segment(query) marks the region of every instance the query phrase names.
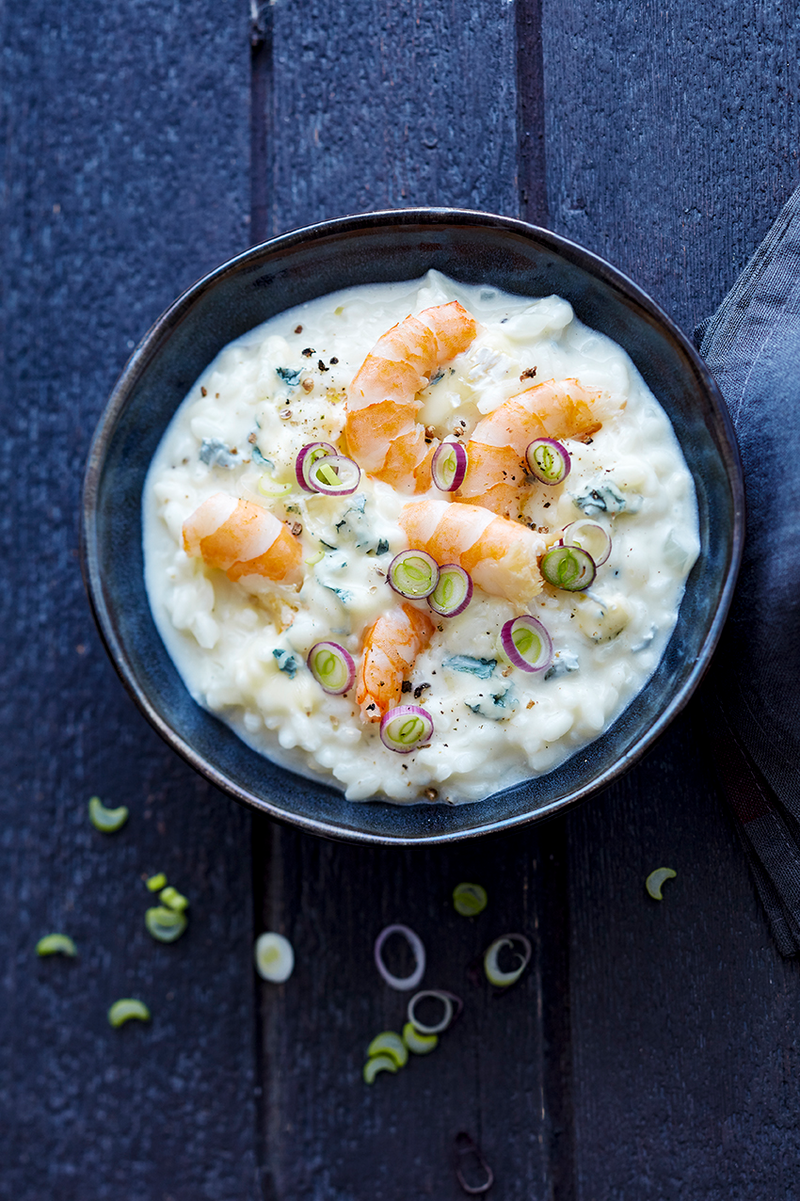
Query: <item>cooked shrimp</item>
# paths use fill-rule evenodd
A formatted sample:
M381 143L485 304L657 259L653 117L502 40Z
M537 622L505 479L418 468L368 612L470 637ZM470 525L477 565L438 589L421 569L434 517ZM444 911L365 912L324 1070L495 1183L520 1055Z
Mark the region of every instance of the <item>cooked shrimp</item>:
M463 351L472 343L477 331L476 320L457 302L425 309L417 317L409 316L381 337L365 360L348 389L345 433L349 453L364 470L404 491L414 491L430 485L429 465L435 446L426 442L424 427L415 421L421 404L416 395L425 387L436 368Z
M422 611L409 604L404 604L382 615L365 631L363 651L357 675L357 701L361 708L361 717L364 722L378 722L385 712L399 703L404 679L410 672L418 655L427 647L435 628L433 621Z
M543 582L537 561L547 548L544 538L527 527L476 505L466 505L435 499L408 503L401 512L400 521L412 548L425 550L441 565L454 562L471 574L474 582L489 594L502 597L522 606L541 590Z
M576 379L557 382L553 380L539 384L512 397L478 423L467 444L469 460L466 476L459 491L459 498L507 515L516 501L525 476L524 457L527 446L537 438L585 438L601 427L591 410L601 393L584 388Z
M209 566L223 570L234 583L249 576L259 576L275 582L298 585L302 582L302 545L283 523L268 510L257 504L218 492L203 503L183 524L183 547L189 556L202 558Z

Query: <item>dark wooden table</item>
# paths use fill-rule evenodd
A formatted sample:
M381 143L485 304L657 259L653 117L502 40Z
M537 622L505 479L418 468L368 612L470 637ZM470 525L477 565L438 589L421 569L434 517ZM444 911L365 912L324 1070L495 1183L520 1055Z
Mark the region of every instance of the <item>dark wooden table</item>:
M316 219L373 208L442 203L524 216L584 243L630 274L688 331L720 302L798 179L800 16L797 1L676 3L512 0L320 3L279 0L251 15L244 0L189 3L10 0L0 9L2 36L2 573L2 992L0 1196L18 1201L300 1201L447 1200L461 1196L449 1159L453 1135L463 1128L479 1139L495 1172L497 1201L732 1201L800 1196L799 966L777 956L705 754L696 701L643 763L606 793L558 822L450 849L378 852L321 842L252 818L198 778L162 744L129 702L94 633L78 567L78 508L83 464L92 430L129 351L159 312L199 275L249 244ZM386 921L414 925L438 963L438 981L466 995L467 1012L434 1055L369 1089L359 1079L366 1040L401 1021L403 999L380 986L370 962L372 938ZM525 929L535 941L533 968L514 992L497 999L466 981L463 967L496 932ZM155 945L143 928L144 874L162 870L191 900L190 932L175 946ZM285 929L297 949L298 970L284 989L259 984L252 970L252 939L263 928ZM447 898L460 878L483 882L491 906L474 924L455 917ZM86 822L90 794L132 809L125 831L109 839ZM110 1029L105 1010L125 994L147 999L153 1023ZM73 934L78 960L36 959L36 939L53 929ZM661 906L643 893L646 873L665 863L679 872Z

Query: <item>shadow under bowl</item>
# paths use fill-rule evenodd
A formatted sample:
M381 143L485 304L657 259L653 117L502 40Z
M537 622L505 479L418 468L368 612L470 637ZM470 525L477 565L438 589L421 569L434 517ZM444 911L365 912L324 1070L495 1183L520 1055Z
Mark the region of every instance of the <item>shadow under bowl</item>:
M507 829L556 813L610 784L648 749L686 703L709 663L730 603L743 543L743 482L731 422L711 375L689 342L652 300L620 272L578 245L523 222L479 212L441 209L421 209L365 214L317 224L252 248L200 280L164 313L135 350L111 396L91 447L84 488L82 554L84 577L99 629L118 673L145 716L172 747L219 788L255 810L322 836L379 844L440 843ZM153 622L144 585L141 498L149 463L172 416L202 371L227 343L280 312L330 292L363 284L413 280L434 268L463 283L485 283L531 298L558 294L569 301L580 321L610 337L625 349L670 418L696 485L702 553L689 576L676 627L657 670L636 698L604 734L553 771L497 793L480 802L456 806L425 803L400 806L382 802L348 802L340 792L284 770L247 747L228 727L194 703L173 665Z

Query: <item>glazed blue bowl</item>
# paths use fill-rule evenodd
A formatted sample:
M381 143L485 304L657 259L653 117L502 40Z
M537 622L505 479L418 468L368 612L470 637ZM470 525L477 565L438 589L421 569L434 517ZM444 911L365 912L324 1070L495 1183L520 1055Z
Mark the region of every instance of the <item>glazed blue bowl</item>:
M415 844L445 842L502 830L556 813L610 784L650 747L685 704L708 666L731 600L743 543L743 482L731 423L714 381L688 340L636 285L597 256L545 230L487 213L440 209L422 209L365 214L317 224L250 249L196 283L162 315L135 350L111 396L92 444L85 480L82 549L84 577L99 629L116 669L142 712L167 742L195 768L234 799L262 813L323 836L379 844ZM172 416L201 372L227 343L284 310L333 291L362 284L416 279L434 268L463 283L487 283L523 296L561 295L571 303L578 318L624 347L670 418L696 484L702 551L689 578L676 627L657 670L640 694L602 736L552 772L463 806L348 802L339 791L297 776L257 754L190 697L161 641L149 609L143 578L141 494L149 463Z

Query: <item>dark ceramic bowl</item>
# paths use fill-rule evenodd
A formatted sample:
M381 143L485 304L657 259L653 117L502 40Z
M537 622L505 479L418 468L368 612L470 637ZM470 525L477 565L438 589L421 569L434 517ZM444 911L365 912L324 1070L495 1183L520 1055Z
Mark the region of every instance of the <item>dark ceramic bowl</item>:
M728 609L743 545L743 490L740 464L731 425L714 382L696 352L665 314L631 281L593 254L543 229L481 212L426 209L368 214L317 224L251 249L202 279L167 310L135 350L111 397L90 451L84 494L83 563L87 587L101 634L123 682L151 724L190 764L241 803L317 834L361 842L411 844L444 842L508 828L555 813L611 783L650 747L688 700L708 664ZM143 581L141 493L149 462L170 419L198 376L226 343L283 310L344 287L419 278L432 267L464 283L489 282L512 293L535 297L556 293L570 301L579 319L623 345L670 418L696 483L702 551L688 581L676 628L654 677L607 732L555 770L471 805L348 803L340 792L294 775L258 755L191 699L163 646L151 616Z

